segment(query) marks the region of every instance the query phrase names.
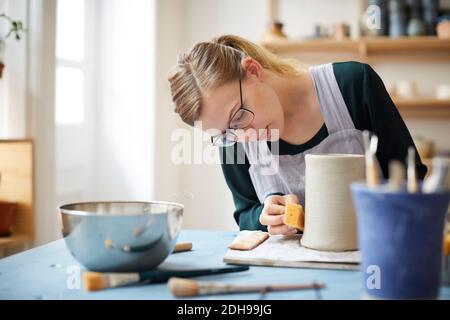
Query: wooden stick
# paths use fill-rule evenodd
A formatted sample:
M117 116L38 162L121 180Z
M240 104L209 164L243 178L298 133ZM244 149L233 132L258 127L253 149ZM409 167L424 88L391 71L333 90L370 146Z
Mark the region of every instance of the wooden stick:
M320 289L325 287L325 284L313 283L304 284L282 285L233 285L215 282L204 282L174 277L169 280L168 285L173 295L180 297L188 297L212 294L222 294L239 293L280 291L302 290L309 289Z
M176 244L174 249L172 253L176 253L180 252L189 251L192 249L192 242L181 242Z
M378 145L378 139L376 135L373 135L370 139L370 134L366 129L363 133L363 138L365 150L366 174L366 179L367 185L371 188L378 186L380 183L378 168L378 162L376 158L376 153Z
M418 186L416 169L415 152L414 148L413 147L409 147L408 151L407 162L407 188L408 192L413 193L417 192L418 190Z
M389 190L393 191L397 191L402 189L402 185L405 178L405 169L403 163L398 160L394 159L390 161L389 162Z

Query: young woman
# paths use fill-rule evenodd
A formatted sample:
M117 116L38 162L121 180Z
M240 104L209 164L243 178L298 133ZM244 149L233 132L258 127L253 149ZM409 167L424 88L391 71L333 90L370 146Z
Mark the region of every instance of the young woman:
M379 137L377 156L384 178L388 173L388 160L395 159L405 162L408 147L414 146L410 133L376 72L367 64L356 62L329 63L308 68L293 60L282 59L253 43L237 36L225 35L208 42L198 43L188 52L180 56L178 62L169 75L169 79L175 110L186 124L193 125L195 121L201 121L202 130L218 129L220 134L212 136L212 143L222 148L222 168L227 183L232 193L236 208L234 216L241 230L267 230L272 234L292 234L298 231L284 224L284 205L287 197L304 205L304 155L310 153L344 153L363 154L362 131L367 129ZM267 161L267 156L277 154L278 168L275 174L261 174L262 169ZM416 160L418 176L423 179L427 170L418 156ZM237 159L243 153L245 162Z

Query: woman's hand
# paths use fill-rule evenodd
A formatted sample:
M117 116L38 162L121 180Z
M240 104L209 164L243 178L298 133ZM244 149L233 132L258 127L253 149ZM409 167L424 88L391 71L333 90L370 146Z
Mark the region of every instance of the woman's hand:
M264 202L264 206L261 214L259 220L262 225L266 225L268 229L269 234L274 235L280 234L285 235L291 235L296 234L298 230L285 224L284 225L285 207L285 203L299 203L298 197L294 194L289 194L284 196L278 195L273 195L266 198Z

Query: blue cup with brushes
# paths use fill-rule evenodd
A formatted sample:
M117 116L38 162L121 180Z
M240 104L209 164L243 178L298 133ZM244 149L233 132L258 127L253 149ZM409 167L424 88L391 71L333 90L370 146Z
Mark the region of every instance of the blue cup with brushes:
M434 299L438 297L443 246L443 232L445 215L450 202L450 192L446 191L427 193L417 192L412 194L406 190L391 191L386 183L374 189L362 183L354 183L351 187L357 214L358 234L358 244L361 251L361 263L364 297L369 298L392 299Z
M436 299L439 293L441 265L442 259L445 216L450 203L450 193L447 183L449 171L449 162L443 159L433 159L433 174L423 183L419 183L416 174L416 156L414 147L409 147L407 159L407 169L399 160L392 160L389 164L389 182L380 181L379 166L375 155L379 139L375 136L369 137L367 130L363 134L365 149L367 183L353 183L351 187L353 202L357 213L358 245L361 252L361 262L363 297L379 299Z

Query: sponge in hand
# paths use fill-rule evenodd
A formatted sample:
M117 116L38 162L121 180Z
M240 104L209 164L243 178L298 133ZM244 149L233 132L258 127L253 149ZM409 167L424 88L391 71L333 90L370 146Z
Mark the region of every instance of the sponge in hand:
M302 232L304 228L304 212L303 208L300 204L292 203L287 203L285 207L285 211L284 222L285 224L301 230Z

